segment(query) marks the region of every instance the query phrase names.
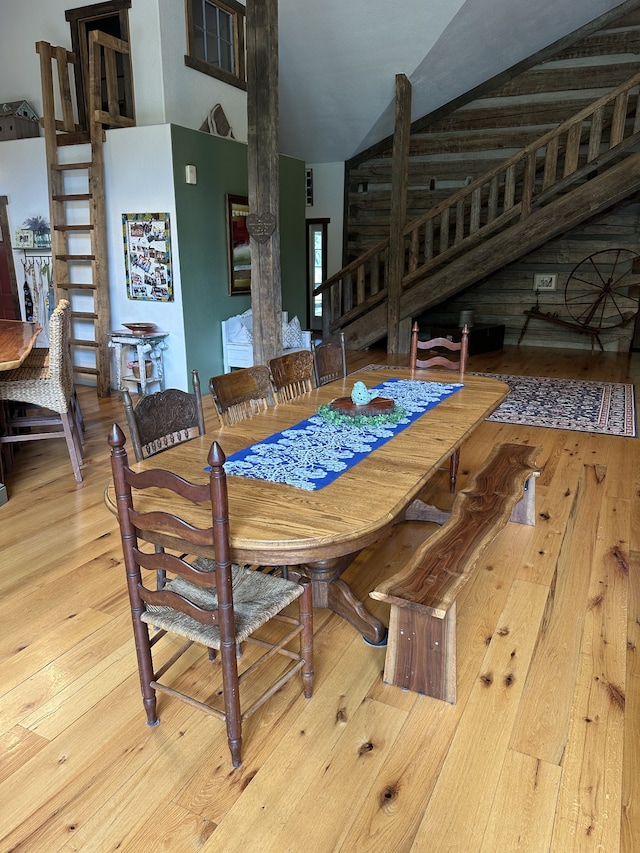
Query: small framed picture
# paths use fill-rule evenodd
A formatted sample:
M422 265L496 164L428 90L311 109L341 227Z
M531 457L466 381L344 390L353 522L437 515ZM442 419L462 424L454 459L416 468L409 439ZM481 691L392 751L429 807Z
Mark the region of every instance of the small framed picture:
M246 222L249 211L248 200L247 196L242 196L227 194L227 231L229 262L229 295L247 294L251 292L251 260L250 237Z
M534 291L555 291L557 286L557 274L545 273L536 273L534 276Z
M34 233L32 230L24 229L20 229L15 232L15 248L34 248Z

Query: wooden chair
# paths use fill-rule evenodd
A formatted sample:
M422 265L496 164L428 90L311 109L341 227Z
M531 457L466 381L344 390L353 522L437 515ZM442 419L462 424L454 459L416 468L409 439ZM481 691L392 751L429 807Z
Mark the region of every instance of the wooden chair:
M314 371L316 387L326 384L336 379L343 378L347 375L345 343L343 330L340 333L340 345L329 341L318 345L312 344L312 351L314 358Z
M469 332L467 324L462 328L461 341L456 343L444 338L439 337L424 341L419 340L419 328L418 323L414 322L412 329L410 357L410 366L412 370L436 367L442 367L451 370L459 371L459 381L463 384L468 354L468 338ZM449 475L451 493L455 492L455 488L459 463L459 452L457 448L450 458ZM455 359L448 356L446 353L460 352L459 358ZM418 358L418 350L427 354L425 358ZM443 355L442 350L446 351Z
M0 436L0 444L5 444L44 439L65 438L76 481L82 482L83 447L82 420L73 383L70 350L71 307L68 300L62 299L52 314L49 323L50 347L40 355L35 355L18 368L0 373L0 401L14 404L6 406L4 434Z
M313 640L311 583L302 576L298 582L251 571L231 563L225 456L216 441L212 444L207 460L212 469L205 485L189 482L168 471L157 469L136 473L128 466L124 432L115 423L109 435L112 467L142 695L149 726L157 726L156 695L157 690L180 699L225 721L233 767L241 765L242 721L300 671L305 697L310 698L313 688ZM190 679L197 689L192 696L180 691L164 677L169 669L195 641L208 649L210 661L220 651L221 674L213 673L209 684L200 679ZM154 511L146 512L141 505L146 488L172 493L169 507L207 506L211 513L211 525L201 529L154 505ZM250 702L245 705L245 683L262 663L276 664L275 655L285 659L285 666L276 666L272 681L266 686L264 674L253 686ZM171 578L161 591L146 587L142 570L165 570ZM165 549L208 554L190 563ZM187 641L176 651L173 639L163 640L166 634L182 636ZM298 598L298 618L281 613ZM219 678L222 682L223 708L216 707L210 698L219 694ZM156 670L151 652L160 646L163 663ZM292 639L299 636L299 652L290 648ZM244 642L244 654L238 658L235 647ZM144 543L155 546L155 551L141 550ZM150 639L149 625L158 627ZM268 632L259 632L269 622Z
M269 361L269 367L273 384L278 402L286 402L312 390L314 374L314 359L311 351L303 350L276 357Z
M126 418L131 436L136 462L195 437L206 433L198 371L193 368L192 373L193 394L177 389L167 389L141 397L134 409L129 391L125 388L122 393Z
M258 412L266 410L271 394L271 387L269 371L265 365L255 365L209 378L209 386L221 423L231 425L252 416Z

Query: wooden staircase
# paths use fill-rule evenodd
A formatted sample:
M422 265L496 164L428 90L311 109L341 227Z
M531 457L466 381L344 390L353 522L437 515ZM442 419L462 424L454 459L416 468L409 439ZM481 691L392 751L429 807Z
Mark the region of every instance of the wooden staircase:
M83 128L77 122L70 71L76 64L76 56L64 48L41 41L35 45L40 61L43 102L43 119L48 175L52 245L52 264L56 301L64 297L71 302L72 336L71 343L74 374L95 377L98 396L110 395L111 352L109 348L110 312L104 176L104 127L126 127L135 125L134 116L122 114L117 87L116 54L128 56L130 44L94 29L89 35L89 61L88 128Z
M314 293L323 295L323 333L327 338L343 329L349 348L363 348L388 335L388 293L399 293L399 303L394 312L399 321L395 337L401 351L408 351L410 319L425 310L439 304L560 234L565 233L640 190L640 74L636 75L405 226L402 234L400 283L389 281L389 238L380 242L319 286Z

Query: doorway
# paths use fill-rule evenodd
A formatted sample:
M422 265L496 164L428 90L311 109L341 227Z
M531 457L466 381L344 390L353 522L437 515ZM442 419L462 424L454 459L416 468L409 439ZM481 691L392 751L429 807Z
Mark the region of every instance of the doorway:
M95 29L129 43L129 31L128 10L131 5L131 0L111 0L106 2L65 11L65 18L70 24L72 47L77 59L75 81L78 109L78 121L83 128L87 129L89 74L89 33ZM116 53L117 88L120 114L130 118L134 117L132 74L129 57ZM108 110L108 104L106 94L106 83L103 70L102 90L103 94L103 109Z
M314 296L314 291L327 277L327 239L329 219L307 219L307 300L308 328L313 331L322 329L322 296Z
M17 285L7 212L7 196L0 196L0 319L19 320L21 316Z

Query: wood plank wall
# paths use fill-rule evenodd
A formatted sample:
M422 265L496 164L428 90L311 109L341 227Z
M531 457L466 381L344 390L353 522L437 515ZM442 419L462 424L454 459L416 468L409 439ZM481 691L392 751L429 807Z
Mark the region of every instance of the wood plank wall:
M445 116L423 127L415 122L410 147L408 202L409 220L439 202L468 181L480 175L637 72L640 67L640 10L634 11L579 40ZM565 284L573 268L593 252L619 247L639 251L640 208L635 198L628 203L553 241L474 286L459 297L428 313L434 324L457 320L460 310L473 309L476 323L505 324L505 342L516 343L526 318L522 312L537 305L533 285L535 272L557 274L557 291L539 294L539 309L569 320L564 301ZM391 191L391 145L359 163L356 157L347 164L347 211L346 260L352 260L388 234ZM590 348L590 337L537 320L531 320L525 338L525 343ZM602 334L604 348L627 351L633 334L633 323Z

